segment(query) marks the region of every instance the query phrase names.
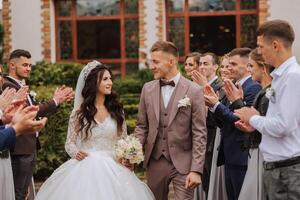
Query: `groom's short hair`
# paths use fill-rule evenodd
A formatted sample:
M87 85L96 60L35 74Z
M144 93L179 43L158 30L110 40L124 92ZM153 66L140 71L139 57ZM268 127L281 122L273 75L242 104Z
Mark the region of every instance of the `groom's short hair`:
M176 57L180 56L179 55L178 50L174 43L173 43L169 41L158 41L154 43L150 50L150 52L161 51L172 55Z

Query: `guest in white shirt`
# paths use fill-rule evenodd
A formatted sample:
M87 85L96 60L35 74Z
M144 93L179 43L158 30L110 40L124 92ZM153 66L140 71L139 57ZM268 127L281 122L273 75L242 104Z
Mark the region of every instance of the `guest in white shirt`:
M254 108L243 108L236 111L236 115L244 122L244 127L250 129L257 129L262 135L262 140L259 147L263 155L265 172L263 178L265 191L269 199L275 200L288 199L300 199L300 111L299 107L300 91L300 67L292 53L292 44L294 40L294 33L293 29L288 22L280 20L274 20L265 23L259 27L257 32L258 38L257 37L258 50L262 55L266 63L274 66L275 70L270 74L273 77L272 86L265 94L269 99L269 107L265 117L260 115Z

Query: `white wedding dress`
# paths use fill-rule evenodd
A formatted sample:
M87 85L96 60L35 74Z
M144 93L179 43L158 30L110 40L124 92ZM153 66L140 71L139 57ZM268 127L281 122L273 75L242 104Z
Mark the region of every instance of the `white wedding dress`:
M36 200L154 200L154 197L147 185L138 179L135 174L117 162L114 155L114 146L117 139L117 125L115 120L108 116L102 123L95 124L91 131L91 136L85 140L81 139L81 136L75 132L75 126L76 120L73 113L70 118L69 127L66 145L66 151L72 158L57 169L54 172L51 176L41 187L36 197ZM78 161L74 158L79 149L80 150L87 152L88 156L82 161ZM126 127L123 126L124 134L126 134Z

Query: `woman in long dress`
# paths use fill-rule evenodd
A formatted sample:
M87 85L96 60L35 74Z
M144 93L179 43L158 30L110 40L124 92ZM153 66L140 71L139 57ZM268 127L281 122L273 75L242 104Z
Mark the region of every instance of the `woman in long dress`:
M9 157L9 152L7 152L7 156L3 157L0 158L0 199L7 200L15 200L14 186L13 179L11 164L10 155Z
M65 145L67 153L71 156L71 159L59 167L42 186L36 197L37 200L97 200L101 199L118 200L154 200L154 197L149 188L142 182L127 168L117 162L114 153L114 146L118 138L127 133L124 116L121 104L117 100L117 96L112 91L112 74L108 67L94 60L86 66L82 71L78 79L75 96L74 108L70 117L67 140Z
M249 149L248 167L242 187L239 197L239 200L263 200L265 199L263 191L262 179L263 171L263 160L262 155L258 147L260 143L261 139L261 134L257 131L253 131L255 132L250 134L247 146ZM272 79L270 74L274 68L271 66L266 64L260 54L259 55L256 49L250 53L250 57L249 61L248 68L253 80L255 80L261 83L263 89L257 94L255 99L253 105L259 112L261 116L265 116L267 111L269 101L265 94L268 88L270 88ZM249 130L242 130L245 131Z

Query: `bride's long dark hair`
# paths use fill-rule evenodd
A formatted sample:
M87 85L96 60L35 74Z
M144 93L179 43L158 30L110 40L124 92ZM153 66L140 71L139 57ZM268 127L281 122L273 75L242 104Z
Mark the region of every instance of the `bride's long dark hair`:
M88 74L86 78L84 87L82 91L83 102L82 103L79 110L77 112L77 118L79 122L77 129L78 133L84 134L84 139L88 138L91 132L92 124L96 122L94 118L97 112L97 108L95 107L96 95L98 91L98 87L102 80L104 72L108 71L112 77L112 71L107 66L103 64L99 64ZM112 91L111 94L105 95L104 105L110 114L112 118L116 120L117 124L118 135L122 134L122 126L124 121L123 106L119 101L116 93Z

